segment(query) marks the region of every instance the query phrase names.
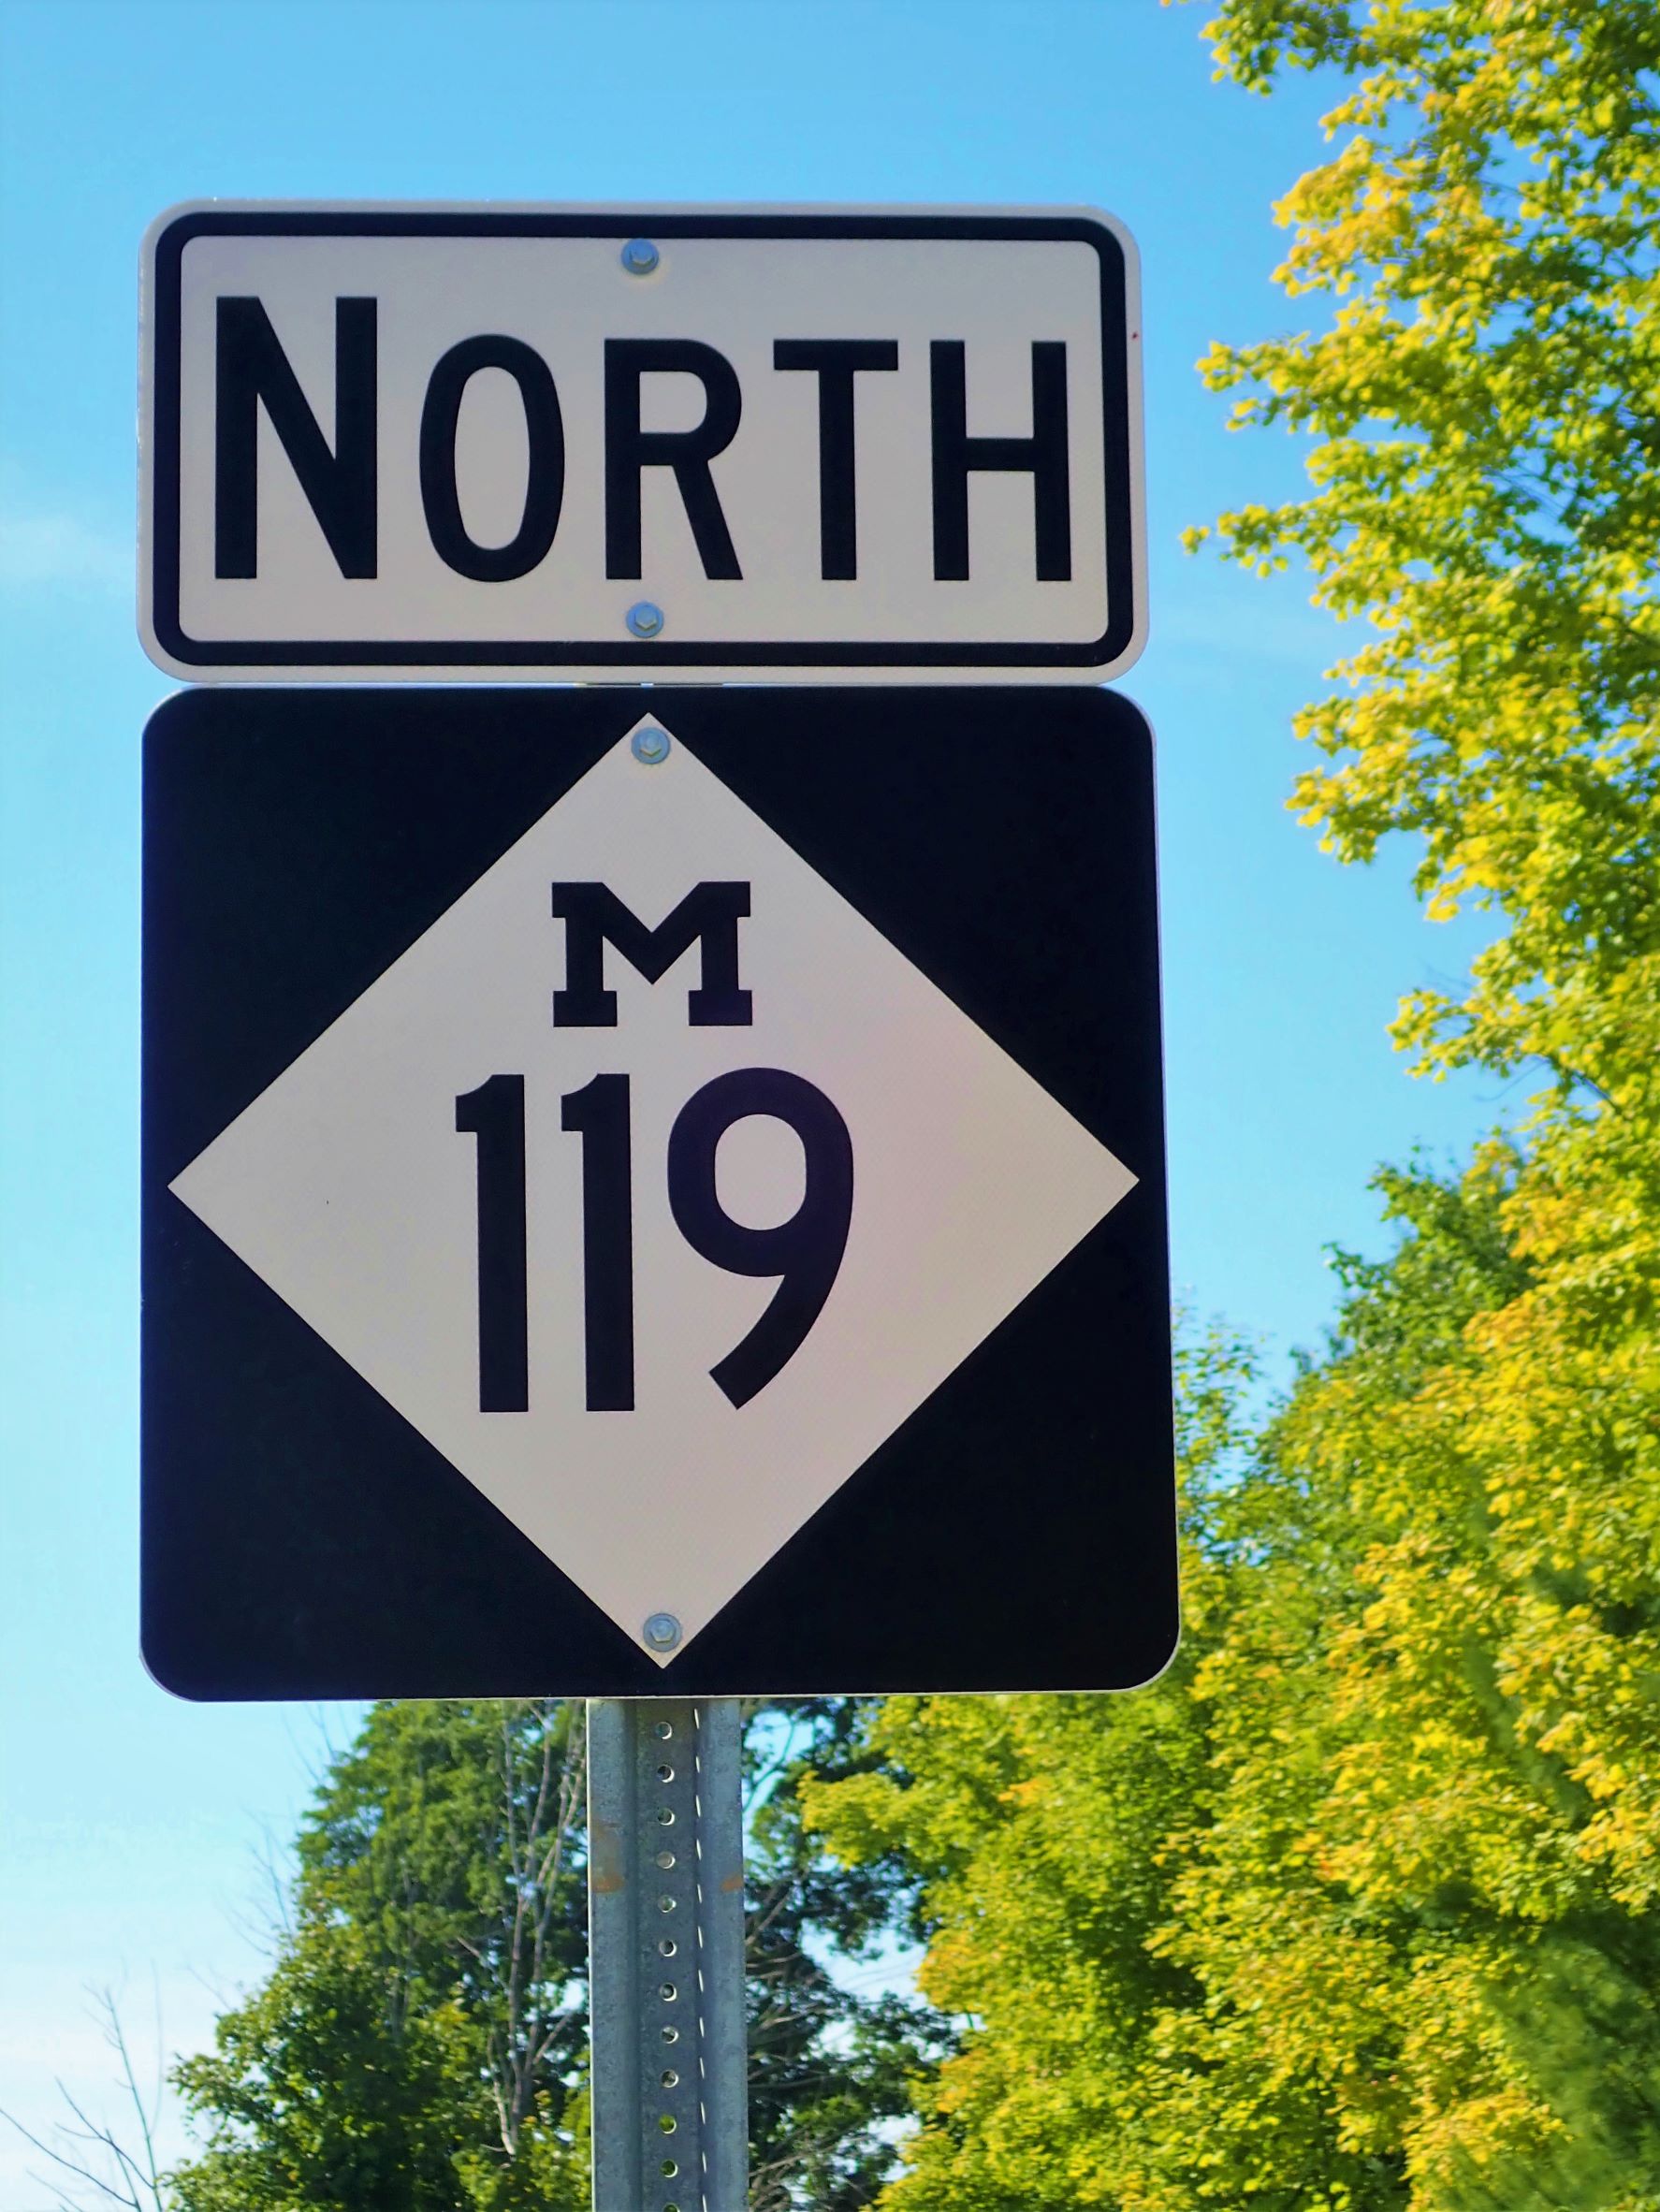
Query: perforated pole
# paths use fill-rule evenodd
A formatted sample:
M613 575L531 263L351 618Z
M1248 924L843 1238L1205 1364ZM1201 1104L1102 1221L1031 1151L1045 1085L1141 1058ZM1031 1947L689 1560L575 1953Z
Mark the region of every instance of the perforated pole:
M605 1700L588 1703L590 2008L594 2212L746 2212L748 2177L740 1719L736 1700Z

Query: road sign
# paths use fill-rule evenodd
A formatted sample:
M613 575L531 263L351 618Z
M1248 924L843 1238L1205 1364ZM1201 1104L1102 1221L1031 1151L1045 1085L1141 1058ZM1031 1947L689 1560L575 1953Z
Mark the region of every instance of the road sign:
M1127 701L1099 691L218 691L169 700L146 735L145 1643L160 1678L193 1695L701 1693L1125 1686L1158 1671L1176 1634L1149 733Z
M1114 219L1087 211L742 211L253 206L210 202L171 211L153 228L145 255L141 626L147 650L174 675L304 680L546 677L861 681L1095 680L1132 662L1144 632L1137 266L1133 244Z

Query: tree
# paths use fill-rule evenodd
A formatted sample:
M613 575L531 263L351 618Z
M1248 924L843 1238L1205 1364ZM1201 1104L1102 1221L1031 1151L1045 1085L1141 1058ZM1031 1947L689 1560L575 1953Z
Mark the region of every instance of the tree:
M108 1988L91 1992L107 2045L116 2061L119 2092L129 2124L122 2129L95 2117L60 2082L59 2090L69 2117L56 2124L44 2138L0 2107L0 2120L20 2133L47 2163L37 2179L52 2192L54 2212L85 2212L91 2205L121 2207L123 2212L167 2212L166 2185L157 2154L156 2134L165 2085L159 2063L153 2089L148 2093L140 2085L133 2053L115 1992ZM159 1995L154 2030L159 2044L161 2030Z
M374 1707L356 1742L328 1768L299 1841L293 1923L265 1986L219 2021L214 2053L182 2063L176 2078L206 2137L206 2155L174 2177L182 2212L553 2212L587 2202L579 2063L587 2034L580 1996L586 1941L581 1826L583 1782L581 1709L552 1700L508 1703L390 1704Z
M1216 1336L1185 1346L1178 1356L1177 1428L1184 1506L1184 1647L1158 1683L1130 1696L891 1697L863 1717L872 1762L863 1774L806 1780L807 1819L848 1862L898 1854L922 1881L922 1926L930 1942L920 1977L925 1993L957 2023L961 2047L916 2088L924 2127L907 2148L907 2171L883 2201L902 2212L1035 2212L1155 2201L1126 2194L1160 2038L1202 1999L1191 1968L1153 1944L1171 1882L1201 1845L1216 1790L1206 1710L1193 1694L1196 1669L1234 1608L1233 1579L1251 1579L1259 1539L1242 1485L1250 1359L1245 1347Z
M1543 1070L1531 1121L1449 1177L1399 1170L1379 1178L1403 1240L1385 1262L1339 1258L1345 1306L1332 1342L1225 1480L1188 1446L1187 1638L1177 1667L1131 1704L893 1700L869 1725L888 1771L809 1792L809 1813L844 1855L898 1851L920 1875L933 1933L924 1986L968 2017L961 2050L920 2095L924 2126L890 2201L910 2212L1650 2212L1660 2201L1660 1214L1656 523L1660 521L1660 13L1650 0L1223 0L1210 33L1224 73L1260 92L1288 65L1342 73L1332 155L1288 196L1286 289L1331 302L1318 332L1214 351L1202 368L1245 424L1279 423L1312 437L1309 497L1222 518L1224 547L1249 566L1307 562L1318 602L1369 633L1300 724L1321 754L1294 802L1340 858L1363 861L1395 831L1419 840L1419 886L1433 915L1476 901L1495 925L1465 992L1408 997L1397 1031L1423 1067Z
M863 1700L835 1699L758 1704L751 1713L747 1744L749 1818L746 1975L749 2008L750 2212L854 2212L873 2203L896 2163L892 2124L910 2115L910 2083L936 2062L950 2042L943 2019L895 1992L861 1999L833 1973L830 1961L866 1958L894 1940L916 1933L916 1883L896 1854L872 1854L857 1868L835 1868L802 1823L802 1791L812 1780L851 1779L875 1764L860 1724Z
M1538 1743L1504 1669L1513 1624L1533 1635L1549 1606L1492 1535L1482 1457L1469 1448L1470 1395L1483 1387L1480 1324L1515 1305L1527 1275L1506 1233L1522 1165L1496 1146L1463 1179L1390 1176L1385 1191L1408 1233L1388 1262L1344 1259L1345 1312L1331 1347L1260 1438L1241 1425L1243 1354L1215 1342L1182 1355L1185 1645L1159 1683L1129 1698L891 1699L865 1723L878 1764L861 1777L808 1783L808 1815L845 1858L898 1853L924 1883L925 1992L962 2024L961 2049L917 2089L924 2126L886 2202L897 2212L1648 2212L1660 2164L1660 1916L1609 1878L1594 1799L1559 1752Z
M1498 925L1462 998L1422 992L1405 1001L1398 1034L1427 1068L1540 1066L1550 1078L1512 1163L1477 1162L1506 1260L1436 1358L1383 1389L1371 1347L1343 1353L1301 1393L1280 1440L1315 1483L1341 1484L1371 1528L1355 1573L1362 1608L1329 1656L1332 1701L1350 1738L1333 1756L1317 1856L1348 1895L1414 1910L1455 1885L1488 1926L1445 1970L1471 2004L1443 2007L1439 2076L1405 2142L1408 2176L1426 2203L1459 2188L1507 2204L1651 2202L1655 2185L1653 1984L1660 1885L1660 1369L1653 1348L1659 1277L1660 622L1654 546L1660 513L1660 17L1649 0L1449 0L1438 7L1225 0L1213 34L1223 67L1260 89L1280 66L1336 65L1356 81L1328 123L1344 143L1287 198L1287 288L1335 300L1325 331L1211 355L1213 385L1248 387L1238 416L1313 432L1311 499L1223 518L1225 543L1247 563L1305 558L1320 602L1373 631L1301 726L1332 764L1303 777L1297 801L1342 857L1364 859L1391 830L1420 839L1420 887L1434 916L1474 899ZM1507 2030L1524 1977L1542 2008L1523 2059ZM1572 2050L1579 2079L1551 2081L1555 2052Z
M1543 1063L1564 1094L1653 1097L1660 898L1655 840L1660 768L1660 610L1654 558L1660 504L1660 25L1652 0L1225 0L1211 34L1221 68L1260 92L1281 67L1334 67L1356 82L1326 120L1339 151L1299 182L1276 211L1294 235L1278 277L1290 296L1326 295L1334 313L1320 332L1215 349L1201 368L1215 389L1241 389L1236 426L1277 424L1314 436L1309 499L1228 515L1218 527L1233 558L1265 570L1300 556L1313 572L1316 602L1373 632L1299 725L1333 764L1303 777L1296 803L1344 859L1368 859L1384 835L1404 830L1420 841L1420 889L1435 917L1469 900L1504 917L1462 1003L1430 992L1407 1000L1401 1033L1434 1065Z
M299 1841L293 1915L268 1980L218 2023L214 2051L182 2063L175 2075L203 2139L203 2155L171 2177L176 2212L553 2212L588 2204L584 1730L580 1700L380 1705L323 1778ZM803 1838L793 1785L805 1768L849 1770L854 1757L848 1706L802 1701L752 1713L747 1755L752 1797L749 1945L755 2212L853 2212L872 2200L894 2158L885 2124L906 2111L906 2082L930 2045L933 2026L921 2007L856 1996L831 1972L831 1957L877 1942L904 1909L904 1885L893 1865L836 1880Z

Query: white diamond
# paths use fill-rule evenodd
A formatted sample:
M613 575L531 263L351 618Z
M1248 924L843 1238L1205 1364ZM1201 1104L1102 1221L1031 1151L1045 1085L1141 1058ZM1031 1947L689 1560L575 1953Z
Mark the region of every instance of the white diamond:
M641 764L625 735L175 1180L173 1191L338 1353L644 1649L647 1616L672 1613L689 1641L1123 1197L1136 1178L689 750ZM734 1408L708 1372L745 1336L774 1293L772 1282L723 1273L694 1253L671 1220L664 1165L670 1126L691 1094L722 1071L761 1065L802 1075L834 1100L852 1136L855 1198L844 1259L823 1313L789 1363L745 1405ZM608 949L605 982L619 996L615 1029L554 1027L550 996L564 979L564 924L550 916L554 880L604 881L648 926L659 924L699 880L747 880L752 910L739 925L741 983L753 994L751 1026L690 1027L686 991L700 979L695 944L654 986ZM561 1128L561 1099L600 1072L626 1073L632 1081L636 1391L633 1412L588 1413L584 1398L581 1139ZM525 1076L531 1373L528 1412L479 1412L474 1138L456 1133L455 1099L500 1072ZM721 1141L721 1202L756 1228L792 1214L803 1187L800 1145L779 1122L751 1116Z

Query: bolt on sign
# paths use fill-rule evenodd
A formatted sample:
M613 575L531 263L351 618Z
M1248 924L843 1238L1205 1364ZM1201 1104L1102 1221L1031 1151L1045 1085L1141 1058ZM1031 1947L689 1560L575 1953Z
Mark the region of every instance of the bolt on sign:
M198 1696L578 1694L627 1696L1129 1686L1158 1672L1175 1644L1176 1608L1150 733L1128 701L1098 689L195 690L157 711L145 745L144 1647L162 1681Z
M738 211L248 206L213 201L164 215L146 242L143 317L141 629L148 651L176 677L284 681L407 678L883 682L1098 681L1129 666L1145 633L1137 265L1132 241L1112 218L1087 211Z

